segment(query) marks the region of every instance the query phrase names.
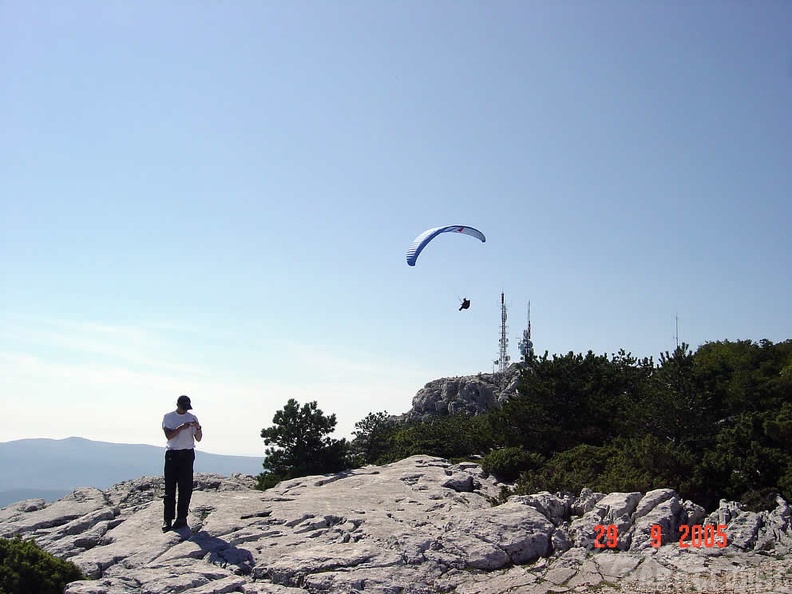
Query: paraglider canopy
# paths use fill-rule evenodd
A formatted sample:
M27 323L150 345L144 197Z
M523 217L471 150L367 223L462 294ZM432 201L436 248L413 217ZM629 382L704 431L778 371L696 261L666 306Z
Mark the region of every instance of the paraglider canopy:
M439 235L443 233L457 233L467 235L478 239L482 242L486 241L484 234L480 231L472 227L459 225L452 225L440 227L432 228L425 231L418 236L409 247L406 256L407 264L411 266L415 266L417 258L426 245Z

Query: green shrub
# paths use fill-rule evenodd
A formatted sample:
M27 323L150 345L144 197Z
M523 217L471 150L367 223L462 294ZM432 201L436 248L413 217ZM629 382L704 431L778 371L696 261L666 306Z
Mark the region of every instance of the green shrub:
M508 447L492 451L483 458L481 465L483 470L496 477L499 481L511 482L517 479L522 472L537 469L543 465L544 461L543 457L537 453L529 452L519 447Z
M772 488L767 488L756 491L751 491L746 493L742 496L741 501L744 505L746 510L756 512L767 511L771 511L775 509L777 505L776 500L779 494L777 490Z
M482 455L491 450L492 442L486 420L482 415L472 416L463 413L453 415L432 417L424 421L408 422L396 428L390 440L391 453L380 457L385 462L395 461L414 455L428 455L451 459L467 459L473 456Z
M608 461L614 454L614 450L609 447L599 447L587 445L581 445L567 451L554 455L538 472L523 473L519 479L512 494L532 494L542 491L579 493L584 486L596 491L600 490L601 476L607 467Z
M787 467L785 474L779 479L779 487L781 492L781 496L787 501L792 501L792 462L790 462Z
M611 452L598 482L598 489L605 492L627 492L636 491L644 493L659 488L670 488L687 498L700 492L703 487L697 480L696 468L697 460L688 447L647 435L641 438L618 438L613 440L610 445Z
M0 538L0 594L61 594L69 582L86 579L78 567L71 562L57 558L38 547L33 540L23 540L18 536L13 539Z
M275 486L284 480L287 480L287 478L280 475L269 472L258 474L257 478L256 489L261 490L266 490L271 488Z

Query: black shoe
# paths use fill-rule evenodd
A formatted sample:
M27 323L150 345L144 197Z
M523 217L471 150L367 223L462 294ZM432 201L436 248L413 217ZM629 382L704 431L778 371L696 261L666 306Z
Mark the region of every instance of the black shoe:
M172 530L172 525L171 521L168 520L163 523L162 528L162 532L164 533L169 531Z
M181 518L177 518L172 527L174 530L186 527L188 527L188 525L186 519Z

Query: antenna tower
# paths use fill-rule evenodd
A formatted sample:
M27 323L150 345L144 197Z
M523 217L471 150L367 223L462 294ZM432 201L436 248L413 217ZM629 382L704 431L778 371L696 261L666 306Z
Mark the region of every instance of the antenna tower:
M678 323L678 314L676 314L675 317L675 339L676 347L678 350L679 346L679 342Z
M533 352L533 344L531 340L531 332L530 309L530 302L529 300L527 310L527 329L523 331L522 338L519 343L519 348L524 360Z
M508 366L510 358L508 352L507 319L507 310L504 299L504 294L502 290L501 297L501 330L499 344L498 372L504 372Z

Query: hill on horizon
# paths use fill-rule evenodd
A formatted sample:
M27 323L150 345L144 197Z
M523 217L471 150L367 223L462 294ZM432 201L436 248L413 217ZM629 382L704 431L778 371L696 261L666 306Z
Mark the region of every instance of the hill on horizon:
M158 476L163 473L164 457L164 447L141 444L126 444L94 441L78 437L61 439L35 438L0 443L0 508L24 499L42 498L48 501L54 501L80 487L108 488L120 482L145 476ZM229 476L234 473L257 475L263 470L263 457L221 455L199 451L196 456L195 471Z

